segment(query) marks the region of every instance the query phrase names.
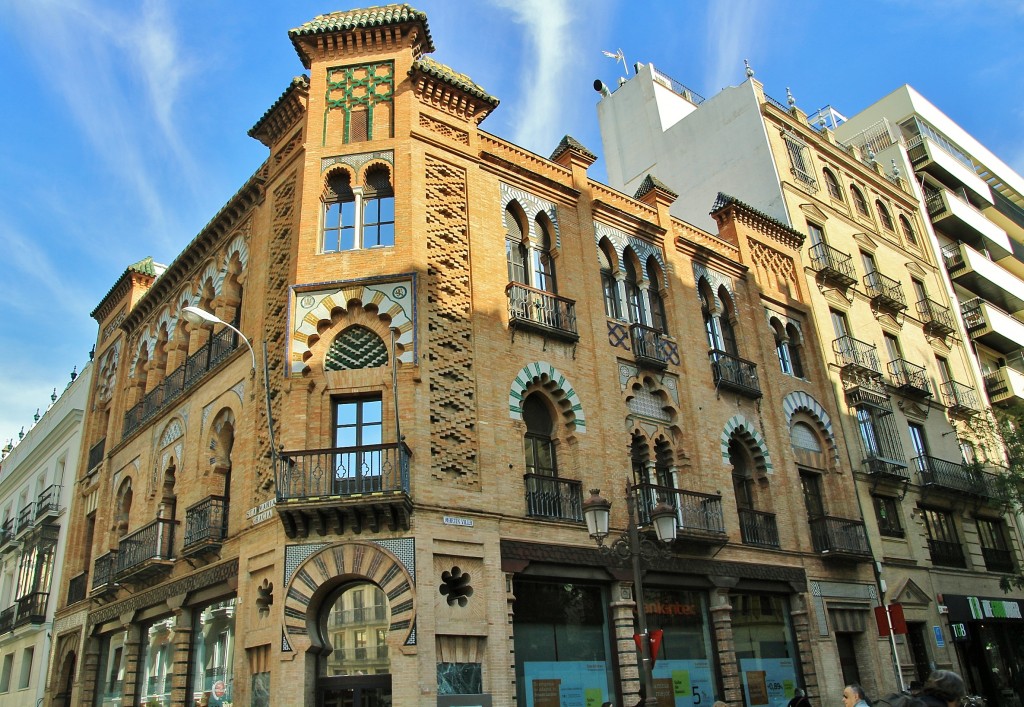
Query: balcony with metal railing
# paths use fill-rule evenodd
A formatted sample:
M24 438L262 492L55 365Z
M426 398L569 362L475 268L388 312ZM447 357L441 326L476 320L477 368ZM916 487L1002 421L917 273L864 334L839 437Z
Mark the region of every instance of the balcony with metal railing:
M132 533L122 537L118 545L117 564L115 578L118 582L142 582L169 573L174 564L173 541L175 520L166 518L158 518Z
M707 494L648 483L640 483L635 486L638 520L639 524L646 526L651 524L650 513L659 502L663 502L675 509L677 525L677 537L690 543L711 546L719 546L728 543L728 535L725 528L722 497L716 494Z
M665 349L663 340L664 334L661 330L634 322L630 327L630 334L632 350L638 364L658 370L665 370L668 365L668 354Z
M1024 349L1024 322L1000 309L993 304L979 297L964 301L961 305L961 310L968 333L972 339L1004 355L1015 354Z
M714 349L709 352L710 361L713 377L713 381L717 389L731 390L747 397L756 399L762 397L763 393L760 388L756 364L720 350Z
M35 503L31 502L22 507L18 515L18 519L16 535L20 537L33 527L33 522L35 518Z
M863 281L867 295L875 308L885 310L892 313L898 313L907 309L907 303L902 288L902 283L877 271L873 271L864 276Z
M857 520L823 516L810 519L809 522L814 550L824 558L849 561L871 561L871 555L864 523Z
M36 503L35 522L40 523L47 522L55 518L59 513L60 509L59 505L61 485L54 484L47 487L42 491Z
M0 528L0 554L5 554L13 550L17 547L16 528L16 522L14 518L10 517L4 521Z
M1 634L13 631L17 609L16 605L13 605L1 611L0 612L0 634Z
M966 561L962 546L959 543L953 542L929 539L928 542L929 551L932 563L937 566L960 568L966 568Z
M67 605L71 605L84 600L87 596L88 584L88 573L82 572L69 580L68 584Z
M927 455L923 455L913 459L922 486L931 489L939 490L956 495L987 496L989 491L985 488L984 479L971 467L961 462L950 461Z
M773 513L742 508L738 510L741 537L743 544L769 548L778 548L780 544L776 519L776 515Z
M211 336L204 346L187 358L184 364L165 376L164 380L144 395L142 400L124 414L122 438L128 437L200 380L209 372L226 360L240 345L238 335L230 329L225 328Z
M277 486L276 509L289 538L307 537L312 530L322 535L330 531L340 534L351 530L358 533L367 530L376 533L384 529L408 531L413 507L410 492L410 450L404 442L383 444L282 452L277 457Z
M1005 365L983 375L987 394L991 403L1010 405L1024 403L1024 373L1016 366Z
M1012 550L992 548L982 546L982 553L986 568L989 572L1011 573L1015 572L1015 567Z
M854 284L857 280L851 255L843 252L825 243L818 243L809 249L811 267L822 281L830 283L844 289Z
M870 452L862 459L863 471L874 479L885 480L900 483L910 481L910 473L905 460L884 456L879 452Z
M930 382L925 368L899 357L889 362L887 366L893 387L906 396L921 398L926 398L932 395Z
M49 592L33 592L17 599L17 611L14 626L18 627L29 624L40 624L46 622L46 608L49 597Z
M211 495L192 505L186 509L182 553L182 557L193 557L209 553L217 553L226 537L227 523L227 502L224 497Z
M980 404L978 396L974 388L955 381L947 381L940 384L940 391L945 405L954 414L970 416L980 411Z
M90 597L102 597L116 593L118 586L115 580L118 550L113 550L96 558L93 565L93 577Z
M876 376L881 374L880 363L875 345L859 340L847 335L838 338L833 341L833 350L836 356L837 363L842 369L870 376Z
M555 294L518 283L512 281L506 288L510 326L516 329L526 329L548 336L552 336L569 341L577 341L579 337L577 327L574 301Z
M91 447L88 454L87 468L86 469L87 473L91 473L95 468L101 464L104 458L105 450L105 437L104 437Z
M949 307L945 306L928 297L918 301L916 305L919 319L923 322L924 329L930 334L942 338L954 332L956 328L955 319L953 314Z
M584 518L582 510L582 481L529 473L524 475L526 513L528 517L564 521L583 522Z
M690 89L683 84L657 69L652 67L654 80L695 105L699 105L704 102L705 98L696 92Z

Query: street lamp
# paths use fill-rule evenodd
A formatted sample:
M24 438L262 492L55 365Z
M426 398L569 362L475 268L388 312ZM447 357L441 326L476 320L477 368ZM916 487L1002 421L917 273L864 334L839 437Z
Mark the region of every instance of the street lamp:
M223 325L238 335L245 343L251 353L251 371L254 378L256 373L256 355L251 342L238 328L207 311L195 306L187 306L182 309L182 315L187 322L194 326L217 325ZM264 341L263 346L263 373L266 409L269 438L272 460L275 453L275 443L271 410L267 348Z
M639 633L640 667L645 696L644 703L650 707L657 707L653 681L653 665L645 609L641 560L667 559L672 556L668 545L675 540L677 532L676 510L661 500L651 509L648 515L656 533L658 543L647 535L641 535L636 520L636 486L626 482L626 495L628 522L627 530L609 545L605 545L605 539L609 534L609 520L611 503L599 495L599 489L592 489L590 498L583 502L583 511L589 533L595 540L602 555L613 564L624 565L628 562L632 565L634 592Z

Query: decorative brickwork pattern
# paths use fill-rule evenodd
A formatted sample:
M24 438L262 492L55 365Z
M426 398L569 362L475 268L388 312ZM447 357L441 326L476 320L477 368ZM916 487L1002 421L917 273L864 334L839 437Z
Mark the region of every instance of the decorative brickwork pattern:
M329 127L328 117L332 111L339 110L345 118L341 127L345 143L392 137L391 130L387 130L387 134L376 134L375 126L381 124L375 113L382 110L386 111L387 123L390 129L390 114L394 91L394 66L391 62L332 68L327 70L327 88L325 98L324 130L323 141L325 145Z
M645 281L651 282L651 275L647 271L647 262L652 256L658 264L663 280L661 287L668 289L668 270L661 249L637 237L630 236L619 230L605 224L594 222L595 242L599 244L603 238L612 244L618 260L617 266L620 271L625 271L624 251L628 247L633 250L639 260L640 274Z
M500 186L502 209L506 208L511 201L516 201L526 214L530 231L529 238L535 242L541 242L542 238L536 219L540 213L544 213L551 222L554 233L554 245L556 249L561 249L561 239L556 208L554 203L502 182Z
M755 240L748 239L752 261L757 269L759 282L772 288L795 294L797 290L796 283L796 268L792 258ZM784 282L786 287L781 287Z
M734 433L747 438L754 448L750 450L758 467L768 474L773 473L773 467L767 444L762 435L755 426L742 415L736 414L726 424L720 437L720 444L723 463L730 465L729 444Z
M804 411L818 422L819 430L825 437L834 460L838 463L839 459L839 452L835 442L833 427L830 417L827 412L815 398L803 391L794 391L786 396L783 400L783 409L788 424L792 426L792 416L799 411Z
M466 193L466 175L464 170L428 157L425 164L428 273L427 277L428 329L432 342L428 356L430 368L431 462L434 476L442 479L453 473L462 483L478 486L476 413L472 332L468 227Z
M374 332L362 326L353 326L339 334L332 343L325 357L324 369L329 370L349 370L379 367L387 365L388 359L388 350L381 338Z
M443 137L463 145L469 145L469 137L467 132L435 119L420 112L419 117L419 126Z

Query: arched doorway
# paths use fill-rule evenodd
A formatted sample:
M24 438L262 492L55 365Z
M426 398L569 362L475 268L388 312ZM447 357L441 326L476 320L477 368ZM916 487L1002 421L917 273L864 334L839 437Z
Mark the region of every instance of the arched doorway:
M323 604L319 615L318 628L324 651L320 654L317 676L317 707L390 707L392 703L392 688L387 636L391 618L387 595L378 585L367 581L356 581L341 585Z

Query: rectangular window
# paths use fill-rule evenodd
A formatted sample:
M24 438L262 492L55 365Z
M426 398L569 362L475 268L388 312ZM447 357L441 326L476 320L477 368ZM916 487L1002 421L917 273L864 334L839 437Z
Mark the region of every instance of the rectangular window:
M783 136L792 166L791 171L794 177L803 183L816 189L817 187L816 180L813 174L808 148L802 141L787 133Z
M382 448L383 412L382 400L379 396L357 399L339 399L334 401L334 446L337 450L334 456L334 494L348 494L381 491L382 456L385 452Z
M876 262L873 254L862 251L860 253L866 276L877 272Z
M1012 551L1007 541L1003 520L978 518L976 522L986 569L993 572L1000 572L1011 573L1016 571Z
M14 653L9 653L4 655L2 667L0 670L0 692L8 692L10 688L11 673L13 669Z
M784 686L800 684L798 671L799 659L793 637L790 619L785 597L780 595L754 594L730 595L732 622L736 656L739 664L739 670L745 694L751 698L755 695L760 696L758 700L750 699L747 704L786 704Z
M808 233L810 238L811 246L816 246L825 242L823 227L815 223L808 222Z
M18 689L27 689L30 685L33 671L34 651L34 647L25 647L23 653Z
M204 704L224 704L233 702L233 660L235 644L235 623L236 603L234 598L206 606L200 611L196 611L192 635L190 692L192 697L191 703Z
M849 327L845 313L835 310L830 310L830 313L835 335L838 340L849 336Z
M142 694L141 703L145 705L154 702L161 704L170 704L172 685L175 626L175 617L168 617L153 622L142 629L143 644L140 649L140 681L137 688Z
M950 512L938 509L920 508L925 524L931 558L934 565L965 568L966 563L962 547L958 537L953 516Z
M880 534L884 536L900 538L904 538L904 532L899 513L899 502L897 498L886 496L872 496L873 503Z
M351 250L355 248L355 222L356 204L354 200L348 201L336 201L325 204L324 213L323 236L322 252L334 252Z
M917 301L919 302L927 299L927 293L923 281L912 277L911 280Z
M887 354L890 362L902 359L903 357L900 344L898 338L884 331L883 336Z
M364 248L394 245L395 229L394 196L379 196L364 199L362 203L363 209L363 215L362 244Z

